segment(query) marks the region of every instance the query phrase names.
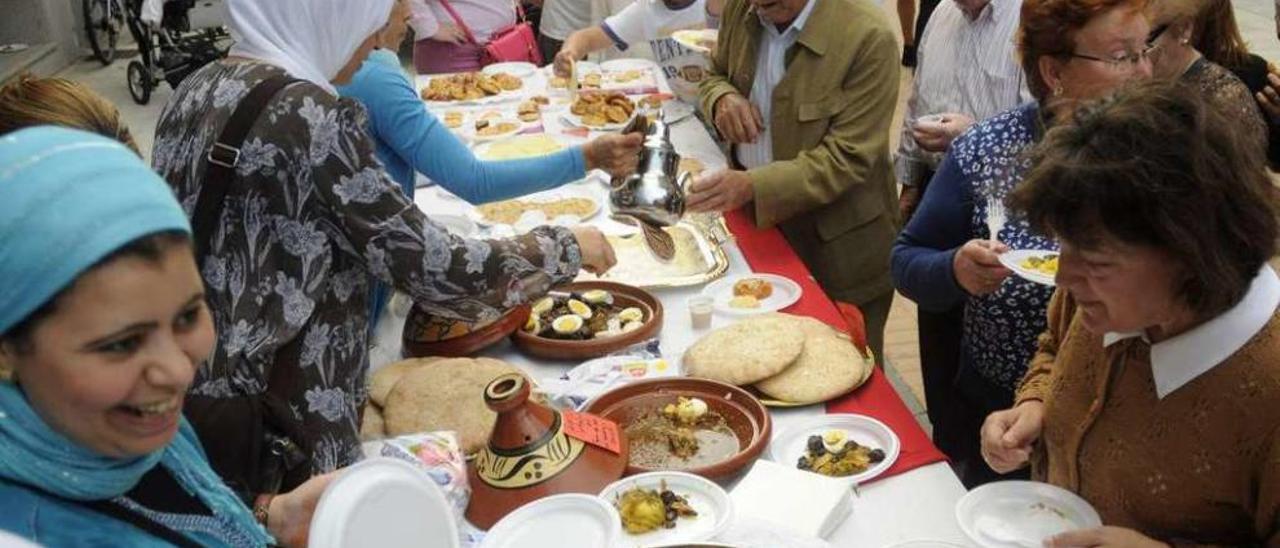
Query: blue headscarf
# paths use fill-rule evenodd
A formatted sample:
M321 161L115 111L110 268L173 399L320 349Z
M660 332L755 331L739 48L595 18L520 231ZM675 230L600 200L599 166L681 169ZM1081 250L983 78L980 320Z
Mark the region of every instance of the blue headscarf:
M73 282L81 273L124 245L147 235L170 231L191 232L188 221L168 186L128 148L98 135L62 128L33 128L0 137L0 259L0 333L5 332ZM211 468L190 425L184 419L174 440L160 451L133 458L109 458L90 451L51 428L33 408L17 385L0 381L0 478L36 488L70 500L108 500L129 492L155 465L164 466L176 481L205 504L224 525L237 530L235 536L263 545L271 538ZM182 531L199 541L201 532Z

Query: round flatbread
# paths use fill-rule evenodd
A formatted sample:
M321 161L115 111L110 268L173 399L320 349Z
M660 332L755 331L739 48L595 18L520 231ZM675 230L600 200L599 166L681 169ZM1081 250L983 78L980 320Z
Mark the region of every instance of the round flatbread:
M736 385L745 385L754 383L776 375L792 364L803 351L805 339L804 333L797 324L783 314L762 314L713 331L702 338L687 350L683 359L683 369L688 376L704 378Z
M817 319L794 317L792 321L805 333L804 349L792 365L778 374L754 384L756 389L772 398L796 404L806 404L822 402L844 394L855 388L864 380L867 369L866 362L853 344L832 328Z
M380 440L386 437L384 420L381 412L377 406L369 402L364 408L363 417L360 433L360 440L366 442Z
M371 375L369 389L369 399L376 405L385 407L387 396L403 376L412 369L440 361L444 359L440 357L429 357L405 360L389 364L381 368Z
M391 391L384 410L387 434L391 436L434 431L456 431L462 449L467 455L482 448L487 442L496 419L496 414L488 408L483 399L484 388L494 379L504 374L520 371L515 367L502 361L486 359L446 359L424 367L414 368L404 375Z

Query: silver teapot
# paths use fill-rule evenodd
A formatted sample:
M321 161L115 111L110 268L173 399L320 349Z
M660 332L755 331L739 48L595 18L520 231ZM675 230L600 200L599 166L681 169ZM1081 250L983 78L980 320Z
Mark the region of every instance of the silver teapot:
M623 132L639 131L646 135L639 157L637 171L627 177L613 180L611 184L610 201L615 217L631 217L647 225L661 227L674 225L684 216L687 190L693 178L690 172L677 173L681 156L676 153L670 139L670 129L660 109L651 122L646 116L637 115Z

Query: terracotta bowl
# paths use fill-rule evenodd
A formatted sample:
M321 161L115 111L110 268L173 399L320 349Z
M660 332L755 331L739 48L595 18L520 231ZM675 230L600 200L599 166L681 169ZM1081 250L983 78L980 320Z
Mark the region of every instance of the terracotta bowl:
M604 356L657 336L663 322L663 309L659 300L648 292L636 287L609 281L584 281L570 283L556 288L555 291L579 293L596 289L605 290L613 295L615 306L641 308L647 321L640 328L625 334L602 339L572 340L561 340L537 336L520 330L515 331L512 337L516 347L526 354L546 359L561 360L580 360Z
M402 336L404 357L467 357L500 341L525 324L530 312L530 305L523 305L513 309L497 320L484 324L474 324L435 317L415 306L407 317Z
M758 399L739 387L705 379L687 378L666 378L633 382L605 393L588 403L585 412L595 414L615 421L624 428L646 412L676 402L679 396L700 398L708 404L709 408L723 416L737 437L742 448L736 455L717 464L683 471L716 480L727 480L733 478L756 460L768 444L771 438L772 422L767 409ZM657 471L628 464L626 475Z

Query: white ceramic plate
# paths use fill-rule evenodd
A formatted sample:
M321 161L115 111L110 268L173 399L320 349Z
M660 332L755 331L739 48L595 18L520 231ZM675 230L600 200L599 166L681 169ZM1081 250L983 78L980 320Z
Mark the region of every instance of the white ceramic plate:
M671 36L674 41L691 50L702 53L710 53L710 48L698 43L703 40L710 40L714 41L718 39L718 32L713 29L703 29L699 30L681 30L674 32Z
M1020 548L1026 546L1040 547L1048 537L1071 530L1102 526L1099 515L1087 502L1073 493L1049 484L1026 481L1004 481L984 485L969 492L957 502L955 510L957 520L961 528L972 541L980 545L995 548Z
M1046 257L1050 255L1058 255L1059 251L1043 250L1012 250L998 256L1001 264L1013 271L1016 275L1026 280L1045 285L1055 286L1054 276L1046 274L1023 267L1021 263L1025 260L1032 257Z
M502 519L490 529L481 543L480 548L560 548L570 546L584 548L609 548L617 546L623 534L619 515L612 505L600 497L582 494L563 494L547 497L524 505Z
M769 447L770 460L786 466L795 467L800 457L805 454L808 437L812 435L820 435L829 430L836 429L845 431L848 437L860 445L882 450L885 454L885 460L874 464L862 473L842 478L831 478L832 480L846 482L851 484L861 484L874 478L892 466L900 454L901 443L897 435L885 424L868 416L853 414L826 414L807 418L774 435Z
M460 544L456 517L439 487L424 471L406 462L389 458L370 458L348 467L323 493L311 521L310 547L315 548L341 548L355 546L458 548Z
M715 311L722 314L732 316L747 316L778 311L790 306L799 300L802 294L802 290L798 284L788 278L774 274L756 273L724 278L707 285L700 294L712 298ZM761 301L759 307L749 309L729 307L729 302L734 297L733 290L733 285L742 279L764 279L773 285L773 292L769 297Z
M711 539L725 531L733 520L733 504L727 493L718 485L702 477L687 473L670 471L661 471L640 474L622 479L605 487L599 496L612 505L623 492L639 487L651 490L659 490L662 482L676 495L686 497L690 505L699 515L692 518L678 518L674 528L657 530L638 535L623 533L622 546L647 546L705 541Z
M506 73L521 79L526 78L534 74L537 70L537 66L531 63L525 62L505 62L488 65L481 70L486 75L494 75L500 73Z

